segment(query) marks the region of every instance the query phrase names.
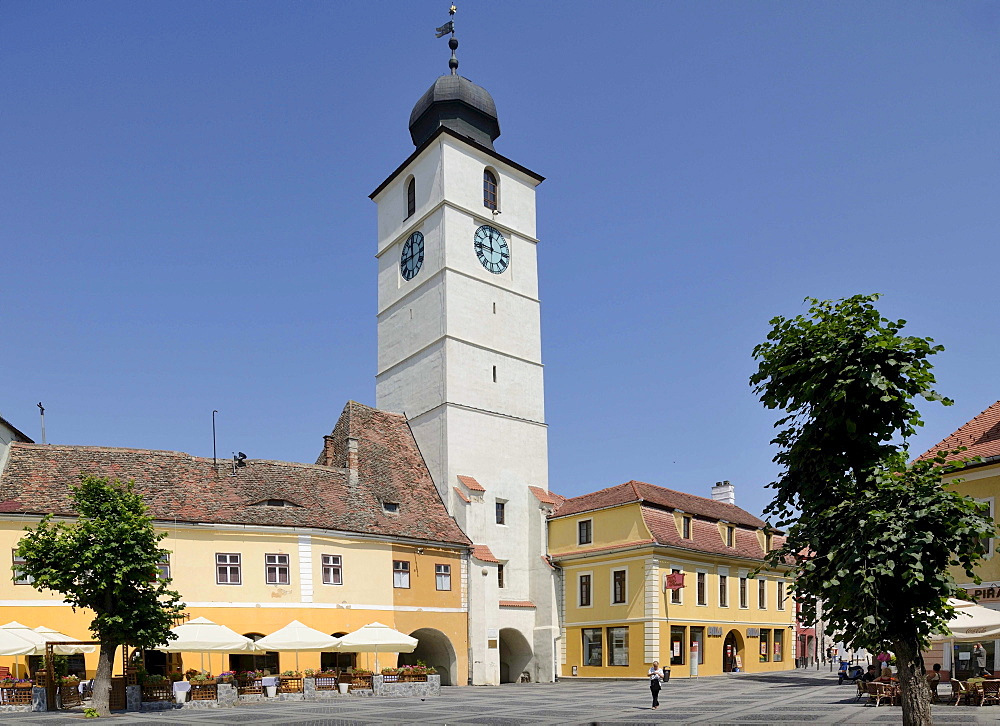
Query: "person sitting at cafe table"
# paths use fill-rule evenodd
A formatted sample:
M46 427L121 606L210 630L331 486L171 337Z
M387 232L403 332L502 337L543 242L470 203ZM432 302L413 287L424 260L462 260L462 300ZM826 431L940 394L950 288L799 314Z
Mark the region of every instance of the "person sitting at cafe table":
M878 665L874 664L869 664L867 671L861 679L866 682L871 682L876 680L879 676L879 669Z
M884 666L881 671L881 675L875 679L875 682L890 683L894 682L895 680L892 676L892 671L888 666Z
M941 681L941 663L935 663L932 668L932 672L927 674L927 680L932 689Z

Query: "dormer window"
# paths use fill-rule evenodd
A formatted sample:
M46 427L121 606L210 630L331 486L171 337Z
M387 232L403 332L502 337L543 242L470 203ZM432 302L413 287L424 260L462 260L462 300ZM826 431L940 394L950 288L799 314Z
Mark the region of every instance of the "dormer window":
M685 539L691 539L691 516L682 516L682 537Z
M492 210L498 210L498 183L495 175L490 169L485 169L483 179L484 206Z
M256 503L252 506L286 507L299 507L300 505L290 501L282 499L267 499Z
M386 501L382 503L383 509L386 513L399 513L399 502L392 502Z
M726 526L726 543L728 547L735 547L735 526Z
M406 187L406 199L407 209L406 218L408 218L415 213L415 179L411 177Z

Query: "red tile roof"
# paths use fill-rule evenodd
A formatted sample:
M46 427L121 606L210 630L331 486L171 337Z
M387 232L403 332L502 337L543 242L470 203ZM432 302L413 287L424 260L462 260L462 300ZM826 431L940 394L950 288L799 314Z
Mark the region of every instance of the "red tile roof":
M985 410L919 457L919 459L933 458L940 451L947 451L966 446L967 451L960 453L960 458L980 457L984 459L1000 456L1000 400Z
M565 498L552 492L549 492L539 487L533 486L528 486L529 489L540 502L552 505L557 506L564 502Z
M658 540L652 539L637 540L596 547L584 548L577 548L561 553L552 553L551 558L557 559L571 555L589 554L606 551L611 551L637 547L639 546L656 544Z
M480 561L496 563L501 563L493 554L487 545L480 545L473 545L472 556Z
M534 608L536 607L534 603L529 601L503 600L499 600L499 607L524 608Z
M722 537L717 523L693 517L691 524L691 539L682 538L676 525L673 513L656 507L642 506L641 510L644 521L658 544L679 547L704 552L759 560L763 558L765 553L755 531L738 526L735 531L734 547L728 547ZM776 535L772 539L772 546L779 547L785 541L783 537Z
M485 488L481 486L475 478L468 476L458 475L458 480L471 491L486 492Z
M461 499L467 503L471 503L471 499L460 489L457 487L453 487L454 490Z
M670 510L680 510L707 519L715 521L723 520L753 528L761 528L765 526L764 522L737 506L637 481L631 481L613 487L565 500L556 510L553 516L560 517L635 502L644 502L657 505Z
M0 479L0 512L75 515L69 499L69 485L76 482L81 472L135 481L156 519L211 523L306 527L425 540L460 545L470 544L456 523L447 513L404 418L349 401L332 434L327 437L319 465L249 459L233 478L230 465L222 460L216 472L212 460L173 451L12 443L8 463ZM352 481L346 459L349 437L357 441L357 479ZM399 503L399 514L387 514L381 506L386 501ZM299 506L267 506L266 500L285 500Z

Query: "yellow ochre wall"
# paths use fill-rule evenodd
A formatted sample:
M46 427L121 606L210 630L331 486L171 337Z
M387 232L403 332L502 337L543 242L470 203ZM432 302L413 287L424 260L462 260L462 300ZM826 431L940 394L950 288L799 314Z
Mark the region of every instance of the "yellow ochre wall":
M571 677L574 664L579 677L644 677L656 653L662 667L671 664L671 627L684 627L683 664L670 665L672 678L690 676L690 628L704 627L704 662L699 664L698 676L723 673L723 645L730 630L739 633L738 651L746 672L767 672L794 668L794 604L787 595L789 581L777 573L760 573L766 584L765 609L758 608L758 579L748 578L748 608L739 607L739 575L749 575L760 563L756 561L652 544L638 504L630 504L549 521L550 552L562 569L564 586L565 658L560 670L563 677ZM611 666L608 628L627 627L629 635L628 666ZM601 666L583 666L583 628L601 628L603 650ZM681 591L681 604L670 603L670 591L664 591L664 576L676 568L685 573L685 586ZM612 571L626 570L626 596L624 604L612 604ZM579 576L591 574L591 606L579 606ZM592 543L577 545L578 521L592 519ZM767 661L759 659L760 638L747 635L752 629L769 631ZM719 606L719 573L728 571L728 607ZM697 571L705 573L707 605L697 604ZM782 633L781 661L774 661L774 631ZM777 581L784 581L785 599L783 610L777 607ZM721 628L721 637L708 636L710 626Z
M295 619L329 634L350 632L376 620L408 634L423 627L440 631L450 642L456 657L454 682L465 683L467 676L467 617L462 598L462 551L435 546L418 547L312 533L306 543L312 559L312 603L302 603L303 586L300 575L300 532L264 532L248 530L169 525L160 529L168 534L160 546L170 551L172 586L182 594L189 618L204 617L225 625L240 633L272 633ZM32 628L44 624L76 639L89 640L90 611L72 611L57 594L14 583L10 577L0 578L0 624L15 620ZM242 585L216 585L215 553L240 553ZM289 585L268 585L265 581L265 554L289 554ZM11 552L31 521L6 519L0 523L0 553ZM343 585L322 584L322 554L341 555ZM395 558L411 561L411 589L393 588L392 562ZM435 563L452 565L451 591L436 590ZM320 667L320 653L299 653L299 669ZM216 654L210 658L213 673L229 669L229 656ZM184 668L201 668L201 653L183 654ZM295 653L280 653L281 670L295 668ZM379 654L379 666L395 665L396 654ZM374 657L358 653L358 667L374 666ZM96 669L97 653L86 656L88 673ZM0 664L14 665L15 658L0 657ZM9 553L6 568L13 562ZM24 657L19 659L23 673Z
M996 523L997 506L1000 502L1000 464L976 467L958 473L954 476L945 479L946 486L953 491L988 502L991 507L991 512ZM997 551L998 547L998 540L994 538L986 558L977 565L976 571L983 581L980 585L968 582L969 579L961 568L951 568L952 575L985 605L991 603L995 605L1000 602L1000 555ZM986 592L992 587L993 591L992 596ZM975 595L977 590L982 592Z

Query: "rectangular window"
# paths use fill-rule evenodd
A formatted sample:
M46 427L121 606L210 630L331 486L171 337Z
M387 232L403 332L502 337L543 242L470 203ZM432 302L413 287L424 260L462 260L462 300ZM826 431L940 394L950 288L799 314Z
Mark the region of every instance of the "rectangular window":
M584 574L579 576L579 607L587 607L591 606L591 574Z
M726 535L727 547L735 547L735 527L731 526L727 527Z
M592 541L592 520L585 520L578 522L578 544L582 545L585 544L590 544Z
M748 609L748 585L746 577L739 577L739 596L740 600L739 607L742 609Z
M285 554L265 554L266 584L279 585L286 585L290 583L289 574L289 555Z
M769 659L770 633L771 631L767 629L761 629L759 637L759 662L767 662Z
M160 558L156 566L157 572L157 579L164 580L170 579L170 554L168 553Z
M781 662L783 654L783 639L784 631L776 629L774 631L773 660L776 662Z
M698 660L698 664L704 664L705 660L704 645L704 627L690 627L690 634L692 654L697 646Z
M498 584L498 588L503 589L505 588L505 569L503 564L498 564L497 568Z
M13 582L18 585L27 584L31 584L34 580L34 578L24 574L23 570L18 567L18 565L23 565L25 561L22 557L17 556L16 551L12 551L13 571Z
M334 585L343 585L342 568L342 560L340 555L328 555L324 554L322 557L322 572L323 584Z
M697 605L707 605L707 585L706 581L707 575L703 572L697 572Z
M629 648L628 627L609 627L607 631L609 650L608 666L629 666L629 661L628 654Z
M410 587L410 563L407 561L393 561L393 587L406 589Z
M785 610L785 602L784 581L777 581L777 592L776 596L777 600L777 610Z
M670 599L671 604L681 604L681 588L671 590ZM676 568L672 568L671 571L672 574L677 574L681 573L681 570Z
M762 610L766 609L767 605L766 598L766 580L760 579L762 580L758 580L758 608Z
M685 539L691 539L691 517L683 516L682 519L682 537Z
M217 573L217 584L226 584L241 585L241 555L233 553L216 554Z
M583 648L583 665L588 666L603 666L602 641L602 628L582 628Z
M728 607L728 575L719 575L719 607Z
M435 564L436 585L436 589L440 591L451 591L451 565L447 564Z
M670 630L670 641L671 645L670 660L670 665L684 665L686 661L685 656L685 628L681 626L672 626Z
M626 570L615 570L612 572L613 584L612 602L616 604L626 603Z
M496 523L499 524L505 524L505 502L497 500L495 505Z

